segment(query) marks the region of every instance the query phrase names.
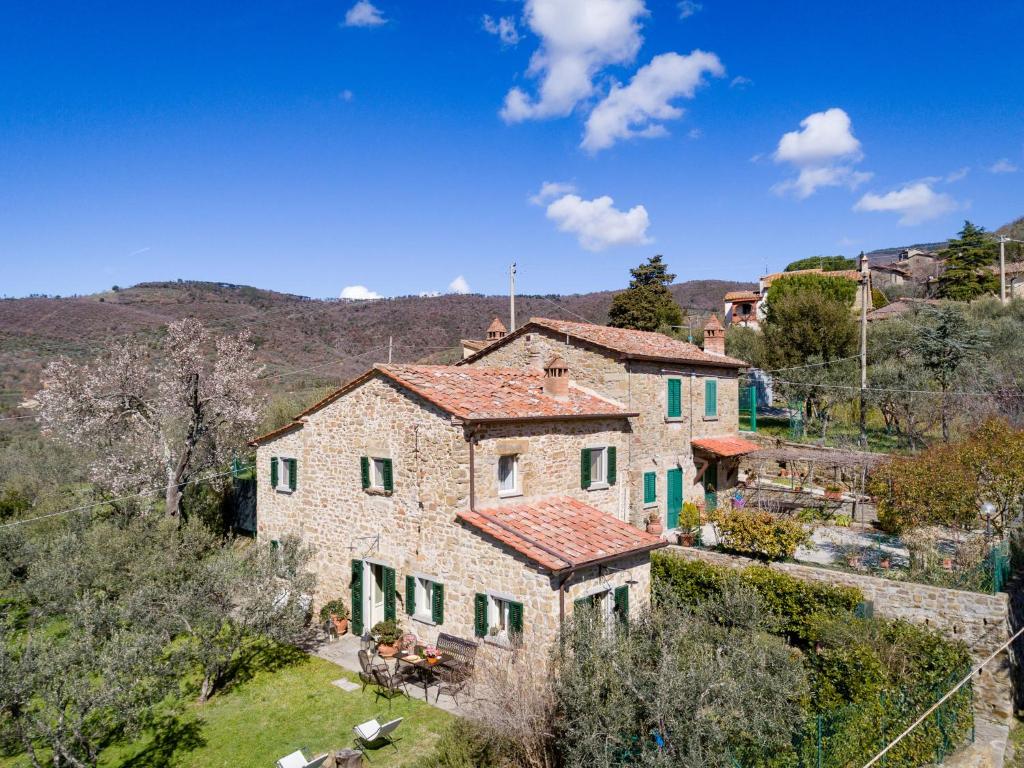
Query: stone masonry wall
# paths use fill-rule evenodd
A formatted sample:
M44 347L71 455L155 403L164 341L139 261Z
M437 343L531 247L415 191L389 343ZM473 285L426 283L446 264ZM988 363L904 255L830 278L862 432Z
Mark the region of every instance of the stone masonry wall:
M768 565L773 569L807 581L856 587L873 606L876 616L892 619L902 619L934 627L950 638L963 640L968 646L976 663L985 659L1009 638L1009 615L1008 596L1004 593L989 595L925 585L796 564L775 562ZM1013 710L1009 654L1005 651L991 662L974 681L975 708L977 717L1006 724L1012 718ZM672 547L671 553L690 559L697 559L717 565L742 567L754 564L750 559L692 548Z
M604 396L617 400L641 415L633 419L628 464L620 465L619 474L629 480L628 520L641 526L652 508L659 510L664 524L666 511L666 471L679 466L683 471L684 499L703 501L703 488L696 480L698 470L689 441L702 437L736 435L738 431L738 379L735 369L704 366L684 366L623 360L613 353L542 329L521 336L497 347L472 364L507 367L541 366L557 352L566 360L571 380ZM667 419L667 378L680 378L682 414L679 419ZM705 418L704 382L709 376L718 379L718 416ZM734 486L738 472L738 459L718 461L718 490ZM657 472L657 502L644 509L642 488L643 473Z
M402 626L431 641L439 631L472 638L474 594L494 591L524 604L524 642L535 646L549 643L558 632L559 598L551 576L526 559L456 520L455 513L469 505L469 448L463 427L432 405L378 375L307 418L306 425L258 447L257 537L264 542L294 533L314 549L312 566L319 580L315 604L340 596L349 604L351 560L368 560L396 569L397 616ZM484 438L478 451L489 458L502 440L522 442L525 456L537 457L541 465L563 453L571 457L576 480L569 489L558 485L566 480L561 472L531 473L528 488L538 495L560 493L579 494L579 446L594 440L625 447L625 419L616 433L610 421L592 425L589 431L570 421L525 426L519 434L511 424ZM424 576L445 585L444 625L436 627L426 618L408 617L404 607L405 575ZM362 455L393 460L394 490L391 494L362 489L359 459ZM293 494L270 488L269 464L273 455L298 460L298 484ZM630 578L645 584L649 582L649 558L645 558L635 577L615 573L616 584ZM496 458L478 463L478 483L496 473ZM605 498L586 497L611 512L618 504L610 491ZM644 604L647 594L631 589L634 607Z

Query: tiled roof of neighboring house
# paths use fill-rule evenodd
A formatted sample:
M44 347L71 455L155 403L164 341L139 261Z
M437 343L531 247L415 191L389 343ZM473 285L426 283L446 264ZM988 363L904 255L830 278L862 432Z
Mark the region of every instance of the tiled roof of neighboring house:
M889 319L902 315L912 310L916 307L929 306L937 306L941 304L941 301L934 299L921 299L905 297L896 300L882 307L868 312L867 319L870 322Z
M761 297L759 293L755 291L736 291L726 293L723 300L729 302L744 301L755 301L760 299Z
M667 545L663 540L582 502L569 497L549 497L535 501L474 511L464 510L457 513L458 519L498 540L546 569L556 572L593 562L616 558L632 553L648 551Z
M335 401L375 375L381 375L425 399L451 415L469 421L513 421L553 419L624 418L639 415L617 402L576 386L570 381L567 397L561 398L545 394L543 387L545 372L529 369L483 367L471 368L442 365L378 365L332 393L297 416L293 423L251 441L254 445L272 439L301 424L304 418Z
M706 353L694 344L677 340L659 333L609 327L595 324L534 317L514 332L495 342L495 349L532 329L543 328L562 336L567 336L617 353L628 359L650 360L677 363L691 363L723 367L748 367L748 363L731 357ZM475 361L487 352L481 351L459 362Z
M819 268L814 268L775 273L761 277L762 286L766 287L770 286L773 281L778 279L797 275L816 274L820 274L826 277L839 277L859 282L861 278L861 273L857 270L847 270L825 271Z
M906 268L894 263L877 265L869 267L873 271L877 271L895 273L905 276L910 276L910 271Z
M478 351L492 343L492 340L462 339L461 338L460 345L474 351Z
M732 457L751 453L760 449L761 445L734 435L725 437L710 437L691 440L691 445L695 448L720 457Z
M254 445L271 440L302 426L303 422L295 420L286 425L254 438L248 443Z

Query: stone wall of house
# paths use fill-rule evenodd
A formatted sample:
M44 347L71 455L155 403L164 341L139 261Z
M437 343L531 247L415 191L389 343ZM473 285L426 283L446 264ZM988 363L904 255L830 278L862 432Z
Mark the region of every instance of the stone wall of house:
M871 602L876 616L892 619L903 619L933 627L952 639L962 640L967 644L976 662L984 660L1009 638L1010 619L1008 595L1003 593L991 595L943 588L791 563L775 562L768 567L807 581L855 587ZM1005 651L986 667L974 681L975 708L977 717L1003 723L1009 722L1013 714L1013 703L1010 654ZM744 567L754 563L750 559L692 548L671 547L672 554L730 567Z
M307 418L305 425L258 447L257 537L264 542L295 534L314 549L312 566L319 580L315 604L340 596L349 604L352 560L369 561L396 569L397 615L403 626L429 641L440 631L472 638L475 594L495 592L524 604L524 643L540 645L550 642L559 630L559 596L551 575L500 543L455 520L455 513L469 504L469 446L464 428L435 406L378 375ZM576 480L569 489L556 486L566 478L561 472L547 471L530 480L530 488L538 494L562 493L579 494L579 445L596 439L625 446L625 420L616 434L610 421L592 425L590 433L572 421L524 425L521 434L510 424L482 440L492 458L494 446L509 440L525 443L524 455L553 458L563 453L570 455ZM436 627L427 619L406 616L404 604L405 575L420 575L445 585L444 625ZM362 456L392 459L395 490L387 494L362 488L360 462ZM294 458L298 461L298 487L291 493L271 489L269 467L271 456ZM639 583L649 579L649 560L635 567L648 573L634 577ZM617 505L610 491L600 503L612 511ZM496 474L496 457L493 466L481 466L477 476ZM633 603L642 606L646 592ZM568 443L558 446L559 434Z
M628 464L620 467L620 473L629 479L629 520L640 527L652 509L657 509L665 522L666 471L677 466L683 470L684 499L703 501L703 487L697 480L698 470L690 443L694 438L735 435L738 431L738 377L735 369L698 365L677 365L621 360L617 355L601 348L559 335L547 329L540 329L499 345L471 365L511 367L541 366L557 353L565 359L572 382L620 402L641 415L633 419ZM678 419L667 419L667 378L680 378L682 414ZM718 490L734 486L738 476L738 459L718 461ZM710 377L718 379L718 415L712 418L705 418L705 380ZM642 489L643 474L652 471L657 473L657 502L644 509Z

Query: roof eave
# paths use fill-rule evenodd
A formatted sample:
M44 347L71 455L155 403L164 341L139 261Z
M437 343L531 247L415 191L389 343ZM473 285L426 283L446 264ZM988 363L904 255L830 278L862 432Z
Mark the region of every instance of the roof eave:
M622 357L625 359L652 362L658 362L701 366L710 367L743 368L751 367L748 363L743 362L729 358L724 358L720 360L697 360L690 358L684 358L665 356L634 354L629 354L623 353Z
M459 418L467 424L502 423L554 421L589 420L629 418L638 417L640 412L617 412L615 413L573 414L549 415L515 416L478 417L470 416L460 416Z
M547 569L554 575L560 575L572 572L588 567L592 567L619 560L634 555L648 553L661 548L668 546L669 542L662 540L656 543L646 545L618 553L580 562L574 562L573 566L557 570Z

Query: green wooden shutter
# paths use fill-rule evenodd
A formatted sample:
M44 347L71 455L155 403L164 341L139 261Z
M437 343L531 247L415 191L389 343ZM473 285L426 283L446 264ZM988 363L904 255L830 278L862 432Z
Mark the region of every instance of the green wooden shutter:
M666 474L666 494L667 512L666 519L668 529L678 528L679 524L679 518L682 505L682 470L679 468L672 468Z
M705 381L705 417L717 417L717 380L713 379L709 379Z
M521 639L523 631L523 607L522 603L516 602L509 602L509 629L510 633L516 640Z
M289 488L291 491L295 491L297 487L297 459L289 459Z
M681 379L667 379L667 417L672 418L681 418Z
M272 488L276 488L278 483L278 457L271 457L270 462L270 482Z
M650 504L656 501L656 472L648 472L644 474L643 481L643 500L645 504Z
M382 569L384 594L384 619L396 620L396 590L395 573L394 569L384 566Z
M444 623L444 585L440 583L433 583L432 596L431 617L436 626Z
M628 623L629 617L629 588L627 584L614 589L614 608L618 619L623 623Z
M405 603L406 613L409 615L414 615L416 610L415 602L416 584L416 578L410 575L406 575L405 592Z
M384 490L389 492L393 491L393 467L391 459L385 459L383 462L383 484Z
M581 449L581 489L588 489L591 483L590 462L590 449Z
M363 598L362 586L363 576L363 560L352 560L351 567L351 617L352 631L354 635L362 635L363 631Z
M616 484L617 476L617 450L615 446L609 446L607 449L607 482L609 486L613 486Z
M486 637L488 630L488 598L486 594L480 593L476 593L474 601L474 634L478 637Z
M369 457L365 456L360 458L362 487L364 490L370 488L370 470Z

